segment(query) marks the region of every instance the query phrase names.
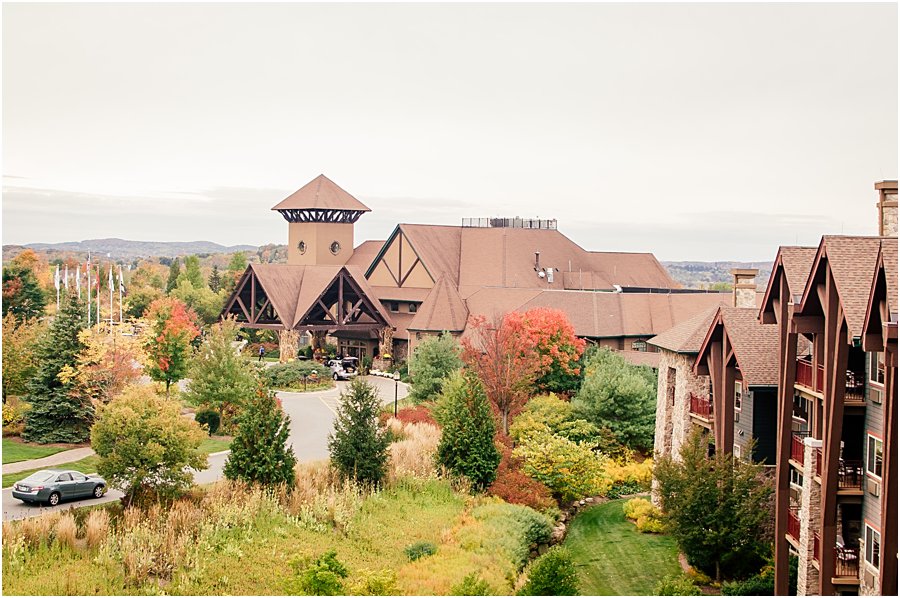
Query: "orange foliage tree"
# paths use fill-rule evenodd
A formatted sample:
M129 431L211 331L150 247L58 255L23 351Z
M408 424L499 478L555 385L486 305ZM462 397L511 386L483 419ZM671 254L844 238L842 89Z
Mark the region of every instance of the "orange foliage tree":
M148 358L146 371L148 375L155 381L165 382L167 397L171 384L183 378L187 371L191 348L191 342L200 335L197 315L178 299L170 297L155 300L146 311L145 318L150 322L144 346Z
M551 308L541 307L531 309L523 313L515 312L507 314L506 318L515 322L532 346L541 372L536 384L540 390L552 392L573 392L577 390L578 379L581 369L580 359L584 351L586 341L576 337L574 328L563 311Z

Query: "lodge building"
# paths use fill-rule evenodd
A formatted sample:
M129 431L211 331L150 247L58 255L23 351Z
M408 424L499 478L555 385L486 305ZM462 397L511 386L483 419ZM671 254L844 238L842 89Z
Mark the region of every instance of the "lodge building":
M788 560L793 553L799 559L798 595L897 595L896 403L897 331L897 181L878 182L878 236L824 236L817 247L780 247L759 309L732 307L702 314L650 340L662 350L658 397L656 445L658 452L675 454L694 424L710 429L716 451L749 458L740 437L756 440L753 459L772 466L776 482L775 524L776 595L788 594Z
M456 336L464 335L470 315L482 315L491 318L536 307L552 307L565 311L579 337L623 352L633 362L656 366L656 348L646 343L652 336L722 302L724 294L682 289L651 253L599 252L585 250L557 230L557 221L514 218L464 219L460 227L400 223L385 241L368 240L354 246L354 224L370 209L322 174L272 208L288 221L288 264L250 264L222 311L247 327L277 330L283 356L294 356L301 334L308 334L314 346L320 346L327 336L335 341L341 354L383 360L404 361L424 338L446 331Z

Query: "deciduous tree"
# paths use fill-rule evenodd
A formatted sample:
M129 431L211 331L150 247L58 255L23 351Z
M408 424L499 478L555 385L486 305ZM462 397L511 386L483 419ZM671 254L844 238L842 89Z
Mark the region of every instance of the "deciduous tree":
M541 361L537 358L534 343L524 332L521 319L517 317L497 318L491 321L482 316L472 316L469 323L469 335L462 340L463 359L467 367L475 373L483 384L489 400L498 417L503 434L508 436L510 419L519 411L528 399L534 383L541 371Z
M169 270L168 279L166 285L166 293L170 292L176 287L178 283L178 279L181 273L180 262L178 258L175 258L170 265Z
M188 383L186 397L191 403L213 409L219 413L221 427L226 430L231 430L234 424L233 419L248 402L254 398L258 384L252 365L242 358L231 344L237 338L238 326L233 319L228 319L211 327L193 360L190 370L191 379Z
M464 365L460 356L461 350L459 344L447 331L437 337L429 337L422 341L414 350L409 369L412 373L412 386L409 397L416 403L434 400L440 394L443 381L454 371L459 369Z
M540 377L535 381L538 388L551 392L573 392L577 390L580 380L581 365L580 360L585 348L585 341L576 336L574 328L563 311L551 308L541 307L528 310L524 313L512 312L506 317L519 326L533 347L540 364Z
M484 489L494 481L501 456L494 442L496 428L483 386L471 372L465 375L457 371L451 374L445 382L435 414L442 427L441 439L437 451L437 461L455 474L467 477L476 489Z
M84 347L77 356L74 368L66 366L59 376L63 379L75 378L73 392L82 393L85 398L94 402L107 403L128 385L137 382L143 372L141 365L145 358L139 341L133 337L109 334L96 328L84 329L79 333L79 339Z
M44 307L46 303L46 295L32 270L21 266L12 265L3 268L2 297L2 313L5 318L9 314L14 314L19 321L38 318L44 315Z
M66 372L74 371L79 353L85 348L79 334L85 326L85 305L73 294L67 297L60 311L54 319L47 334L38 345L36 352L38 366L35 374L28 383L26 401L32 406L27 413L23 437L28 441L44 443L58 442L83 443L89 436L90 427L93 421L94 410L91 401L76 391L74 376L66 376Z
M717 580L745 575L759 569L768 553L771 540L767 535L765 522L772 517L772 480L765 473L762 465L720 454L709 458L707 439L697 430L682 446L679 460L667 455L660 458L654 466L654 476L658 483L658 491L665 522L691 564L715 576Z
M192 350L191 343L200 333L196 320L197 316L179 300L175 298L164 298L156 301L150 306L146 315L149 325L144 346L147 356L147 373L153 380L165 383L167 397L171 384L183 378L188 368L189 358Z
M152 388L131 386L109 403L99 407L97 420L91 431L91 446L101 458L97 470L115 487L123 491L129 503L141 496L175 496L192 485L193 477L189 469L202 470L207 466L207 456L198 450L201 443L208 435L196 422L182 416L180 402L160 396Z
M13 313L9 313L3 318L2 327L2 385L3 401L9 396L20 396L26 392L28 381L36 374L38 365L37 352L42 337L47 331L47 327L37 319L25 320L20 322Z
M200 261L198 256L194 255L189 255L184 258L184 262L185 268L183 272L178 275L178 284L183 280L188 281L194 289L206 288L200 268Z

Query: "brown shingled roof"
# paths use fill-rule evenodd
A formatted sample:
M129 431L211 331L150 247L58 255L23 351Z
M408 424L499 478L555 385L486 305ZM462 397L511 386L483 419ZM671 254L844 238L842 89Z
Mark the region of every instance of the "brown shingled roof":
M325 176L321 174L272 208L272 210L320 209L325 210L343 210L368 212L370 209Z
M672 351L680 353L698 353L705 337L715 316L718 311L718 307L713 307L704 310L675 326L648 340L649 344Z
M365 271L372 263L386 241L369 240L362 243L354 249L352 256L347 260L346 264L360 267Z
M658 369L661 355L657 352L635 351L625 350L627 351L617 351L616 354L620 355L629 363L633 365L644 366Z
M720 307L717 312L704 339L697 358L698 363L707 350L717 328L722 327L732 347L744 381L749 385L758 386L774 386L778 385L779 361L779 333L777 324L761 324L757 317L757 309L751 308Z
M447 275L443 275L438 280L428 296L419 308L415 316L409 325L409 329L423 331L441 331L460 332L465 329L469 313L468 309L454 286Z
M787 280L788 287L792 295L800 296L805 288L808 277L817 252L815 247L785 246L779 248L779 251Z

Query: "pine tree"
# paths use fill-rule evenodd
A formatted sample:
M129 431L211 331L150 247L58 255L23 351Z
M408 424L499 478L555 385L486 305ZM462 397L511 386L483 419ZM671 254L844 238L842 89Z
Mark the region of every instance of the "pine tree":
M86 347L79 338L79 334L85 326L85 305L72 293L66 299L50 327L49 332L38 347L36 353L38 366L35 374L28 383L28 394L25 399L31 406L27 413L23 436L26 441L44 443L60 442L77 443L88 440L94 415L94 410L90 400L80 393L75 392L77 356Z
M13 265L3 268L2 297L2 312L3 318L9 313L13 313L20 322L30 319L38 318L44 315L44 307L46 303L46 296L32 270L19 266Z
M214 265L211 273L208 280L208 285L213 292L217 293L221 290L222 286L222 279L217 265Z
M483 386L473 374L452 373L445 383L436 413L438 421L443 428L441 439L437 451L437 461L454 473L466 476L477 489L483 489L494 481L501 456L494 442L495 425L490 406Z
M179 276L181 272L179 259L175 258L170 265L168 278L166 286L166 292L168 293L172 291L177 285Z
M386 473L389 439L385 432L379 428L377 419L380 403L375 386L357 377L351 382L348 393L342 393L333 432L329 435L328 444L332 463L344 477L353 478L359 482L378 485Z
M296 460L293 450L288 444L290 425L290 418L284 413L273 393L260 384L257 390L256 397L250 400L240 418L238 432L231 445L231 452L224 466L224 474L229 479L267 485L286 484L293 487Z

